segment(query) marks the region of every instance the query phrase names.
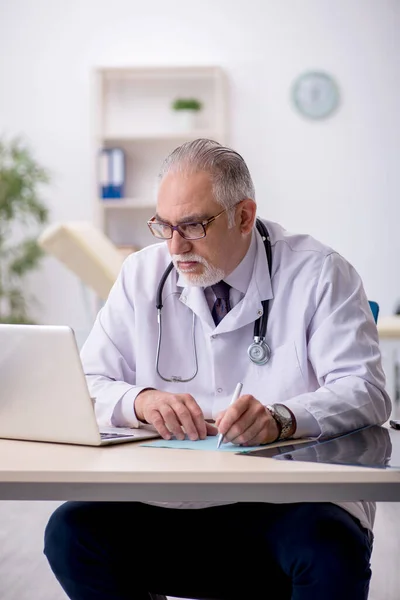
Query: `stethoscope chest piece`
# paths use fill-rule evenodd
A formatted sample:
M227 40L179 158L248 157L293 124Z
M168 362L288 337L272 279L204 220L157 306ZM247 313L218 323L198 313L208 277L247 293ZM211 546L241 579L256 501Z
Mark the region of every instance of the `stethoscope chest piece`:
M267 343L262 339L255 340L249 347L247 351L248 355L253 363L260 365L264 365L270 360L271 354L271 350Z

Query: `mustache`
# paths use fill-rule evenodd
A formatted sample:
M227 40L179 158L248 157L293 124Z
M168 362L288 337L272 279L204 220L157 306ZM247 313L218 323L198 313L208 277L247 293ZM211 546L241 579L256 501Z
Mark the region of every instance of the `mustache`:
M175 254L171 255L172 260L175 265L179 262L197 262L202 264L206 266L208 266L208 262L202 257L193 253L187 253L183 255L177 255Z

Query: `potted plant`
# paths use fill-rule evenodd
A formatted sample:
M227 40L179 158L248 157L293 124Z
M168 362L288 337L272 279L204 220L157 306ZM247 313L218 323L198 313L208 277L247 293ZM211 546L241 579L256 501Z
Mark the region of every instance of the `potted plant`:
M16 138L10 141L0 140L0 322L17 324L34 323L28 313L28 301L23 285L25 276L38 266L42 253L37 241L36 227L47 222L48 212L40 197L40 190L42 185L48 183L49 177L47 171L37 163L31 152L20 139Z
M198 100L194 98L176 98L172 104L172 108L176 114L176 123L179 125L179 129L183 131L188 131L192 130L196 128L196 119L199 112L202 108L202 103Z

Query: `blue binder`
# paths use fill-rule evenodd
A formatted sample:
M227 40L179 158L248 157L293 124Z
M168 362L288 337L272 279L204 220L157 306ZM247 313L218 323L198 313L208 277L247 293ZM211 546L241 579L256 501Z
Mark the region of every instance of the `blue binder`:
M105 199L124 198L125 177L125 156L124 151L120 148L105 148L100 151L99 162L99 174L100 194L101 198Z

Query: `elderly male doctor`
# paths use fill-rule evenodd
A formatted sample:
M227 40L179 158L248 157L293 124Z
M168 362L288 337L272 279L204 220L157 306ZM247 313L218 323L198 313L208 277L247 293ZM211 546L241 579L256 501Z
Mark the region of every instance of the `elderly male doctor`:
M360 278L352 266L339 254L309 236L291 234L275 223L265 221L271 248L256 227L255 189L242 156L210 140L198 140L182 145L167 157L162 167L156 213L148 225L160 242L132 255L127 260L82 350L83 364L100 423L136 428L151 423L163 438L200 439L221 432L233 444L257 445L291 437L330 436L387 420L390 411L374 320ZM172 503L121 503L67 503L58 508L49 521L45 537L45 553L59 582L71 600L146 600L153 594L228 600L278 597L282 600L359 600L368 598L374 505L368 502L335 504L331 503ZM157 291L164 274L161 338L157 318ZM268 315L265 348L253 327ZM243 382L242 394L234 405L228 406L237 382ZM172 258L174 269L165 274Z

